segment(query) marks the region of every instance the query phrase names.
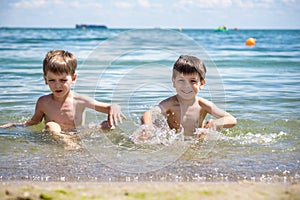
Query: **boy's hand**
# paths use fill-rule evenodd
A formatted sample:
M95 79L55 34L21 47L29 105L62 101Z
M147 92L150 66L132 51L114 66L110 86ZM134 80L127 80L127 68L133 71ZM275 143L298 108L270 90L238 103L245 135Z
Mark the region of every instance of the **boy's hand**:
M118 124L119 123L117 122L122 123L122 118L126 120L126 116L121 112L120 106L116 104L112 104L110 107L110 110L108 116L108 122L109 126L114 127L112 126L117 126Z
M24 126L24 124L22 123L10 123L2 125L1 124L0 128L7 128L19 126Z
M133 142L136 143L145 142L150 139L155 135L155 129L152 124L148 125L144 124L142 125L135 131L134 132L130 137Z
M217 128L216 124L215 124L213 119L209 119L206 124L204 128L206 128L216 131L217 129Z
M7 124L1 125L0 128L8 128L16 125L13 124L15 123L9 123Z

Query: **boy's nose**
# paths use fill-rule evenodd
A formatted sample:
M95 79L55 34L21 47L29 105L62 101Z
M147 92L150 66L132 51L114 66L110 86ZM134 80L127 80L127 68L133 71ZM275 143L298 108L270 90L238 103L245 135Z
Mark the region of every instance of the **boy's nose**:
M182 85L186 88L190 88L190 84L188 82L184 82L184 85Z
M55 82L54 86L56 87L60 87L61 85L62 84L58 81L56 82Z

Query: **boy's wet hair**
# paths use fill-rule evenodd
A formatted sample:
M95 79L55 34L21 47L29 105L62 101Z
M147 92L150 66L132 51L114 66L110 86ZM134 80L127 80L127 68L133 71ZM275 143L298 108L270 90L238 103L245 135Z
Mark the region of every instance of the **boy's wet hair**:
M43 61L43 72L45 76L49 70L50 71L55 74L60 74L65 73L70 75L74 75L77 65L77 60L73 54L67 51L61 50L52 50L47 53Z
M176 73L190 74L197 73L199 74L200 78L201 81L205 79L206 73L206 68L204 64L199 58L192 56L185 55L181 55L178 59L174 64L173 69L173 78L177 77L176 76Z

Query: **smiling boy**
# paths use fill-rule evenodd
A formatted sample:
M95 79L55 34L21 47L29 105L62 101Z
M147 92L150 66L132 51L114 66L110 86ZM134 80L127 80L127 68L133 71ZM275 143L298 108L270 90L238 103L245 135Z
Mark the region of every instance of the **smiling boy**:
M197 96L198 92L203 89L206 82L205 76L206 74L206 68L204 64L201 60L194 56L182 55L175 63L173 69L172 82L177 94L164 100L159 103L158 108L159 112L167 117L167 123L171 129L179 130L180 128L184 128L184 135L191 136L195 132L196 128L210 128L214 130L220 130L223 128L231 128L237 123L235 118L230 114L224 111L211 102L207 100ZM152 110L145 112L142 117L142 123L146 125L152 125ZM216 119L211 119L205 124L203 123L208 113Z

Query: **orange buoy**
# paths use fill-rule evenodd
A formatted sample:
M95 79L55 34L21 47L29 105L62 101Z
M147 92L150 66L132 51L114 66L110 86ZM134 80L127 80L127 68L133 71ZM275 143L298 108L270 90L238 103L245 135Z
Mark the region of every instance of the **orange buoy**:
M247 46L254 46L256 42L256 39L254 38L248 38L245 43Z

